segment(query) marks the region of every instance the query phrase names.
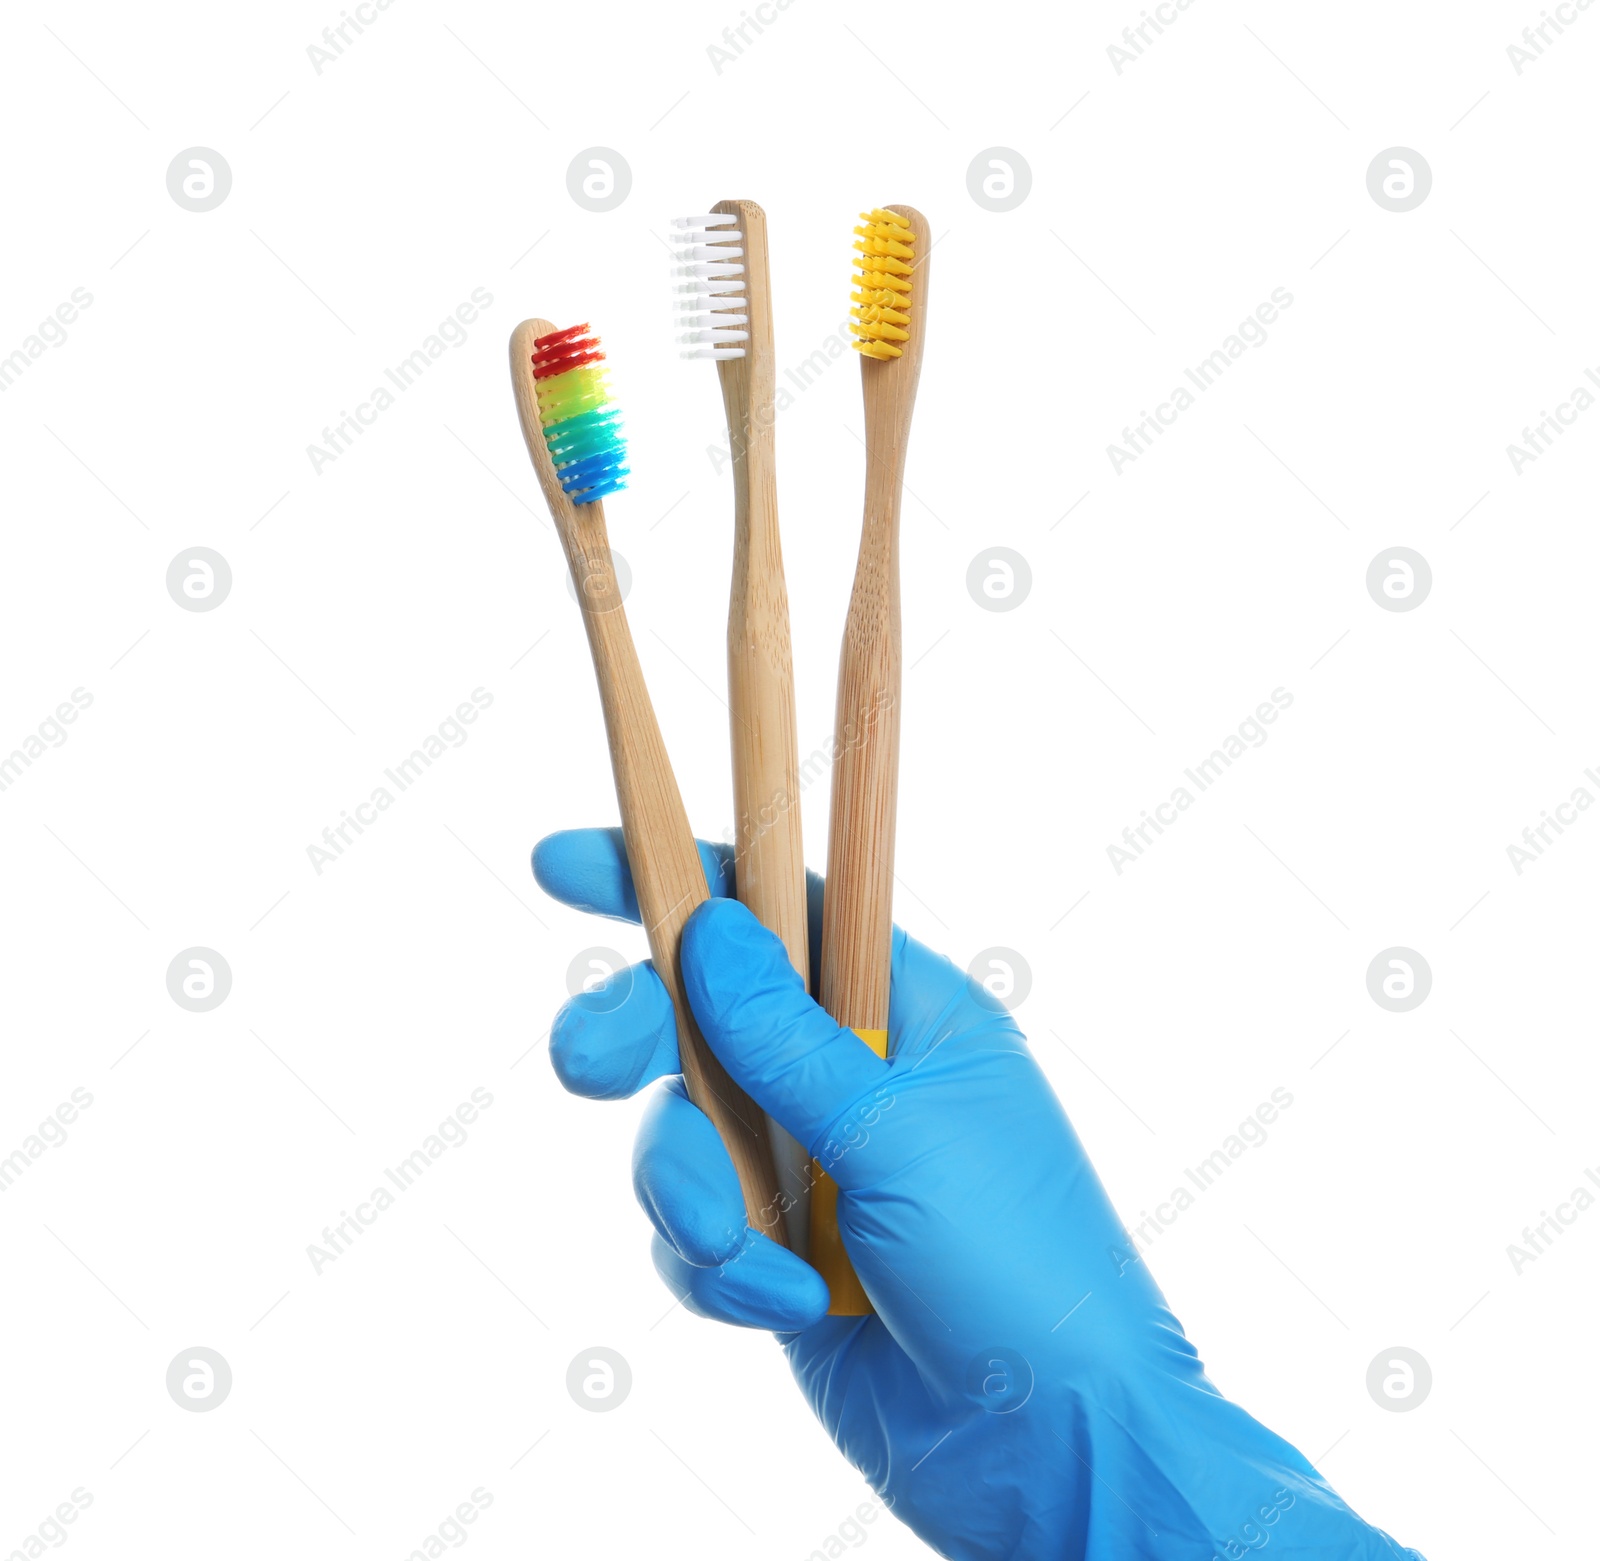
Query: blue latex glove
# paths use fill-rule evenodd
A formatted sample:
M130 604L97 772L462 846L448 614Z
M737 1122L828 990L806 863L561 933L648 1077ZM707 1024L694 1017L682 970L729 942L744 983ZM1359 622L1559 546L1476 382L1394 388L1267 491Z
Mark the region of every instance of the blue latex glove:
M828 1318L826 1285L809 1264L747 1227L736 1175L715 1131L682 1090L670 1000L648 963L568 1002L551 1026L551 1060L567 1089L590 1098L619 1099L665 1077L642 1123L634 1155L635 1191L656 1229L654 1262L669 1287L699 1315L776 1331L802 1391L836 1444L899 1518L949 1558L1231 1561L1268 1545L1280 1561L1421 1561L1348 1508L1299 1452L1219 1394L1116 1215L1073 1129L1010 1014L959 969L897 929L894 935L888 1063L831 1020L808 995L777 941L735 900L713 897L688 922L682 948L683 980L705 1037L736 1081L831 1170L845 1244L878 1315ZM639 920L619 830L576 830L546 837L533 853L536 879L555 899L605 916ZM712 896L732 895L730 851L700 844ZM821 882L812 879L811 929L820 929Z

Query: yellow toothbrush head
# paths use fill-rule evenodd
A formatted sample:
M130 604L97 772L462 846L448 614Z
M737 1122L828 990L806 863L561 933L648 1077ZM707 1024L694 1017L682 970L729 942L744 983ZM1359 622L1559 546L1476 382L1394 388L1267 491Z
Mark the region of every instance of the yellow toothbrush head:
M877 208L861 215L863 225L854 228L856 236L851 318L854 350L875 359L888 360L900 357L909 333L915 237L911 224L903 217L886 209Z

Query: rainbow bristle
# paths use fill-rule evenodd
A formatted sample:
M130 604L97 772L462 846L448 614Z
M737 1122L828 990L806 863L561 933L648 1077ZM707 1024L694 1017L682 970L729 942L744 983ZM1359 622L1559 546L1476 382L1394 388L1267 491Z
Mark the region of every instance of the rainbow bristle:
M914 255L914 232L906 219L890 211L877 208L861 215L864 226L856 227L854 288L851 311L852 346L863 355L884 361L902 356L900 344L909 340L912 262Z
M589 325L582 324L535 339L532 360L540 422L563 490L575 503L588 504L624 488L626 445L621 433L620 410L612 403L598 338L589 334Z

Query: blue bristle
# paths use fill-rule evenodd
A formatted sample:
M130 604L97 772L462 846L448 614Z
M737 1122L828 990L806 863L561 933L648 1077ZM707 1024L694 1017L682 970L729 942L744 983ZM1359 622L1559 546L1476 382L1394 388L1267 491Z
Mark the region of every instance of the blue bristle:
M625 487L623 480L629 473L629 468L621 464L623 452L618 450L607 454L593 456L558 469L558 475L564 491L578 503L589 503Z

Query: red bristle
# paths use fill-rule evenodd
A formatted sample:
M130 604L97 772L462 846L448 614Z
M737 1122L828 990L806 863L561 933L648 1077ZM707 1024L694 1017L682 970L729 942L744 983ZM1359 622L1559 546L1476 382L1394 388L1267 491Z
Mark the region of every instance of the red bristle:
M588 322L552 332L534 340L534 347L540 349L572 339L590 330Z
M532 361L535 380L554 377L587 364L602 361L606 355L599 349L598 337L585 335L591 328L585 323L548 334L535 340Z

